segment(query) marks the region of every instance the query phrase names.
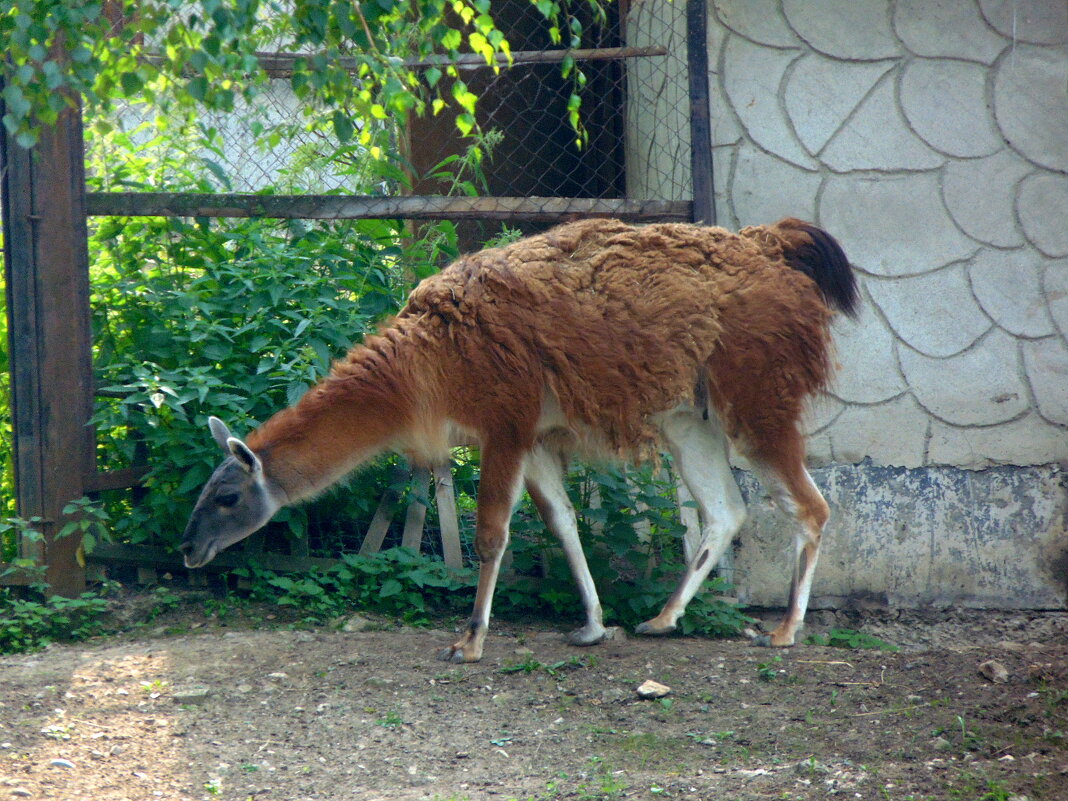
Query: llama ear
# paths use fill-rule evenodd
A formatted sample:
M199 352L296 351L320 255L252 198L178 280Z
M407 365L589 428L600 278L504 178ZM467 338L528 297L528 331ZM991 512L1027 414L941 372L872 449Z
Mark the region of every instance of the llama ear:
M236 437L231 436L226 441L228 449L242 467L248 472L252 474L259 474L262 470L262 464L259 458L246 444Z
M208 420L209 428L214 440L224 452L230 452L228 441L232 435L225 423L220 419L211 415Z

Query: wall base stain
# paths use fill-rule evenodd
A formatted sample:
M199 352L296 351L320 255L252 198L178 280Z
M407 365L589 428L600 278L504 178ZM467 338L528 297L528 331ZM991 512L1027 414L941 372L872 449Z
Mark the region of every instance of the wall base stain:
M813 471L813 477L832 507L832 517L825 533L810 608L911 608L955 606L996 609L1068 609L1068 499L1062 466L994 467L978 471L947 467L903 468L876 465L866 461L856 465L835 465ZM736 473L751 512L734 546L733 583L742 602L760 606L785 605L795 525L772 504L752 474L740 470Z

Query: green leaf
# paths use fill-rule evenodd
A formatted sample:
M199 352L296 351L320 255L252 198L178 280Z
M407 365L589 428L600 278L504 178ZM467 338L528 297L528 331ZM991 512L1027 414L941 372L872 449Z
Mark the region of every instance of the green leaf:
M187 82L186 89L193 98L199 101L203 101L206 96L208 88L208 79L204 76L196 76Z
M28 130L22 130L17 133L15 137L17 144L26 149L32 148L37 143L38 137L36 131Z
M142 90L144 83L140 75L135 72L125 72L120 75L120 83L124 93L127 97L138 94Z
M351 139L354 129L351 119L341 111L335 111L332 116L332 121L335 133L339 141L343 143L347 142Z

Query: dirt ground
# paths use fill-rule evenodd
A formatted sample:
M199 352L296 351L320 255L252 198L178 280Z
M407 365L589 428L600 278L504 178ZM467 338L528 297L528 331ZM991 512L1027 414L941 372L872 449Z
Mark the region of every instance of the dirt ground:
M1068 615L1061 613L989 613L950 611L857 617L811 614L807 634L842 625L871 633L901 647L896 653L803 645L774 652L737 640L623 638L588 649L570 647L543 623L495 622L482 663L459 667L434 660L435 653L454 639L452 631L395 628L348 632L333 628L294 630L269 611L221 617L189 604L131 634L0 659L0 797L4 799L387 799L391 800L676 798L751 801L758 799L929 799L1063 801L1068 798ZM664 698L643 701L635 690L649 678L671 687Z

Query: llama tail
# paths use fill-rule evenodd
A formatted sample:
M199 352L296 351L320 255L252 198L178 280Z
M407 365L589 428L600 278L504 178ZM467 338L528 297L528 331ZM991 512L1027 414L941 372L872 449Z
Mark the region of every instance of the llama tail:
M839 243L827 232L812 224L793 218L786 218L771 226L771 231L781 241L785 259L789 265L810 277L818 286L827 303L850 317L856 318L859 302L859 293L853 269Z

